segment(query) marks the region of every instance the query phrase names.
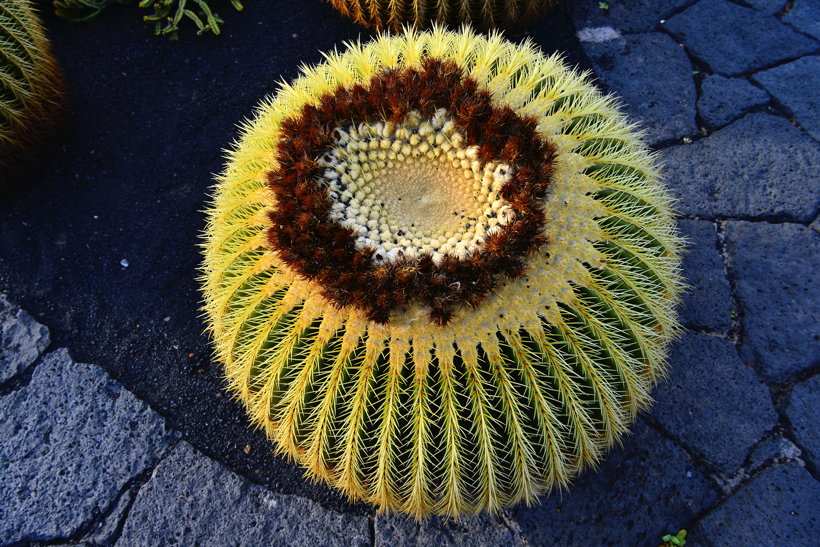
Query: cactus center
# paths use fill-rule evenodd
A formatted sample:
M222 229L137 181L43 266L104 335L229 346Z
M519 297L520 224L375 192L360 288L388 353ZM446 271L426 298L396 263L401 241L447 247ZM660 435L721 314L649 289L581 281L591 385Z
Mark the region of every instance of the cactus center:
M501 189L512 178L513 168L505 163L480 160L478 146L466 147L463 134L458 131L445 109L439 109L434 116L425 118L417 111L412 111L401 125L388 122L351 124L334 128L335 146L318 161L326 169L319 181L326 186L333 201L330 217L356 234L356 249L373 249L372 262L387 264L428 254L438 266L446 255L464 260L481 249L487 237L496 234L516 216L512 206L500 196Z
M555 147L539 135L535 118L521 117L508 106L500 105L456 64L428 58L418 67L384 70L373 75L368 82L335 88L280 124L277 146L277 168L268 175L276 205L267 212L271 223L267 239L281 260L303 277L320 285L323 295L340 307L354 306L366 312L368 319L383 324L413 301L429 306L431 320L444 326L460 306L478 306L502 281L524 275L527 256L546 243L544 204L557 153Z

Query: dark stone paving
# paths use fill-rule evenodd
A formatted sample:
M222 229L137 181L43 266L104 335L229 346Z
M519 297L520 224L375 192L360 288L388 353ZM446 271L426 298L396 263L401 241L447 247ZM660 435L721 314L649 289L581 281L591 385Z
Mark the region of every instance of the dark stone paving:
M671 192L678 198L678 208L684 215L700 218L774 218L810 222L816 216L820 201L820 157L817 142L783 118L766 114L748 114L739 120L698 141L669 148L663 151L662 159L666 165Z
M756 365L768 381L783 382L793 375L817 366L820 362L818 343L820 339L820 275L820 234L802 225L741 222L728 222L726 229L726 245L736 278L735 285L743 316L743 336L740 346L740 355L747 362Z
M816 544L817 533L820 528L820 484L796 462L785 465L764 470L700 521L691 533L694 545L735 546L746 545L758 547L807 546Z
M713 505L717 499L716 491L683 449L642 422L637 422L633 434L624 440L623 450L616 450L605 459L597 471L586 471L570 488L569 492L556 492L542 500L541 505L514 510L513 515L531 545L604 545L609 541L616 545L655 545L661 536L669 531L684 528L695 515Z
M0 468L2 472L0 483L0 542L71 537L81 531L84 525L114 502L125 485L155 463L172 439L172 434L165 429L163 420L97 366L74 362L64 348L44 357L37 366L28 385L0 399Z
M765 467L769 467L773 464L781 464L795 461L801 464L805 463L803 459L804 455L800 448L796 446L793 442L779 433L775 433L756 446L749 456L748 461L744 468L741 478L746 474L754 473Z
M670 358L671 376L656 391L657 402L651 415L667 431L673 432L684 444L703 456L713 468L726 476L732 476L739 470L751 448L778 423L778 418L768 389L760 384L753 369L741 362L733 343L701 334L687 332L681 341L673 346Z
M688 528L687 545L804 546L818 543L818 409L820 405L820 283L820 194L817 92L820 4L813 0L609 0L606 10L595 0L574 0L523 31L548 52L560 48L618 95L659 151L689 245L682 269L691 287L680 309L687 330L671 349L670 376L654 393L658 403L594 470L585 471L569 489L503 515L418 523L349 505L327 489L306 484L297 468L273 457L263 436L245 431L244 414L226 398L196 318L195 242L208 175L222 165L218 151L235 133L233 126L280 77L290 79L301 61L318 61L318 52L364 32L318 1L294 4L287 19L249 5L245 14L226 13L226 33L170 45L134 25L132 12L114 11L83 29L48 19L74 98L72 132L40 194L0 207L0 289L32 315L0 297L0 506L0 544L140 545L144 544L563 545L657 546L664 534ZM75 363L64 349L45 355L52 339L106 368L124 387L98 366ZM90 58L102 77L85 77ZM132 138L153 129L156 140ZM160 172L165 183L151 185Z
M377 516L374 523L374 536L375 544L385 546L402 545L423 547L430 546L456 545L464 547L478 547L488 545L518 546L523 544L520 537L497 517L482 515L477 517L467 517L460 521L453 521L448 519L434 518L427 522L418 523L406 518Z
M653 144L697 133L694 112L696 97L691 72L691 65L685 54L669 36L657 32L627 36L602 42L582 41L582 46L593 62L602 84L625 100L626 111L647 131L647 140Z
M781 20L789 24L799 31L820 40L820 4L814 0L795 0L790 10Z
M772 15L782 10L786 4L786 0L744 0L745 3L765 14Z
M713 332L726 332L732 327L731 288L726 276L724 261L720 253L718 236L716 226L713 222L696 220L680 220L679 225L681 233L687 240L689 247L683 259L683 275L691 288L685 298L680 313L682 323L687 326L707 329Z
M35 361L50 342L49 330L44 326L39 324L25 311L18 308L10 303L4 296L0 294L0 384L23 372Z
M722 127L754 108L768 103L771 99L765 91L740 78L728 78L715 74L704 79L701 85L701 94L697 104L700 116L710 130Z
M775 99L789 109L793 114L797 122L811 134L815 139L820 140L820 90L820 56L808 56L756 74L752 78L768 90L773 95Z
M314 502L300 497L274 494L259 486L251 484L224 467L194 450L191 446L183 442L156 467L151 478L141 489L130 511L117 545L256 545L275 544L345 546L370 545L368 518L350 516L326 510Z
M664 27L682 40L693 56L704 62L715 72L727 75L737 75L762 69L781 61L812 53L818 49L817 42L799 33L774 17L725 0L702 0L696 4L667 21Z
M618 29L623 32L645 32L655 30L661 20L690 3L692 0L632 0L630 1L616 1L608 2L609 9L601 9L597 2L587 1L569 2L569 9L578 30L588 27L599 27L610 26Z
M795 439L805 451L804 457L817 468L820 463L820 428L818 428L818 414L820 410L820 376L815 376L795 386L792 391L789 404L786 410L786 415L793 429Z

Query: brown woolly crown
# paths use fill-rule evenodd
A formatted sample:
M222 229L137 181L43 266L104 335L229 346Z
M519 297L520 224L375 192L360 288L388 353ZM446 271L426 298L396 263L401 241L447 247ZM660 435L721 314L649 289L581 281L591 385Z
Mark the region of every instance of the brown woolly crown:
M368 85L340 86L320 98L317 105L305 105L298 117L286 120L282 125L277 168L268 178L279 205L269 213L272 223L268 238L272 247L291 268L324 287L324 295L340 307L352 305L364 309L371 320L384 323L392 310L416 298L431 308L431 318L441 325L449 320L455 307L461 304L478 305L495 288L502 275L514 279L524 272L524 258L545 242L543 202L553 170L556 149L536 133L536 119L521 117L508 107L495 106L489 93L481 89L454 63L427 58L420 69L387 70L371 78ZM345 123L380 120L401 124L412 110L431 118L438 109L445 109L464 136L466 147L477 147L478 156L485 162L496 161L511 166L511 176L499 193L513 207L514 219L488 238L480 248L463 259L448 254L435 261L430 254L410 259L399 252L399 259L388 264L374 246L356 249L356 234L330 217L333 201L327 188L318 182L325 169L318 159L333 145L335 128ZM463 215L465 230L477 219Z

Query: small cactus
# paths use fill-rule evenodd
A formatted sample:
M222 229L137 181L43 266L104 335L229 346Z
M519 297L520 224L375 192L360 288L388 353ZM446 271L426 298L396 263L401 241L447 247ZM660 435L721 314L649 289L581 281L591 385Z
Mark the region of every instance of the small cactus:
M60 71L33 5L29 0L6 0L0 3L0 188L5 187L16 172L14 168L22 166L40 143L42 144L54 127L61 109L63 94L63 83Z
M432 31L381 37L329 56L263 102L230 154L207 213L202 280L208 326L232 393L245 404L253 423L265 431L280 452L301 463L309 477L337 487L350 498L416 516L498 510L567 484L576 473L597 462L626 431L639 410L650 405L650 390L664 373L666 347L679 328L674 310L680 291L680 242L653 157L615 103L555 56L546 58L530 43L515 45L492 33L488 38L466 29L453 33L436 26Z
M407 2L391 0L329 0L342 14L363 25L380 30L387 29L398 31L406 24L412 24L420 28L427 27L434 22L456 25L471 23L480 28L509 26L523 21L556 2L557 0L421 0L413 2Z

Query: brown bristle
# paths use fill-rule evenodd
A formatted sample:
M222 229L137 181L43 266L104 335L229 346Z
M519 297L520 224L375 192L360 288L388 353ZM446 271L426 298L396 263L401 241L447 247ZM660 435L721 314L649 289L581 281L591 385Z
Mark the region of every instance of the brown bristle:
M478 305L494 291L500 277L515 278L524 274L524 257L545 243L543 200L552 177L556 148L537 133L535 119L521 117L510 108L494 106L490 93L482 89L454 63L428 58L420 69L386 70L372 78L367 86L340 87L320 98L316 105L305 105L298 116L282 122L277 170L269 174L269 185L278 203L269 214L273 226L268 233L268 241L283 261L300 274L321 284L324 296L341 307L352 305L364 310L371 321L386 323L394 309L416 299L429 307L431 321L446 326L459 304ZM429 255L388 264L373 264L374 250L355 248L356 234L330 218L332 202L327 190L317 182L324 170L317 160L334 144L334 127L348 122L388 120L400 124L413 109L428 117L442 107L452 114L454 124L464 133L466 146L477 146L481 160L502 162L514 168L511 179L501 188L501 196L512 205L516 219L486 241L484 247L463 260L447 255L437 266Z

